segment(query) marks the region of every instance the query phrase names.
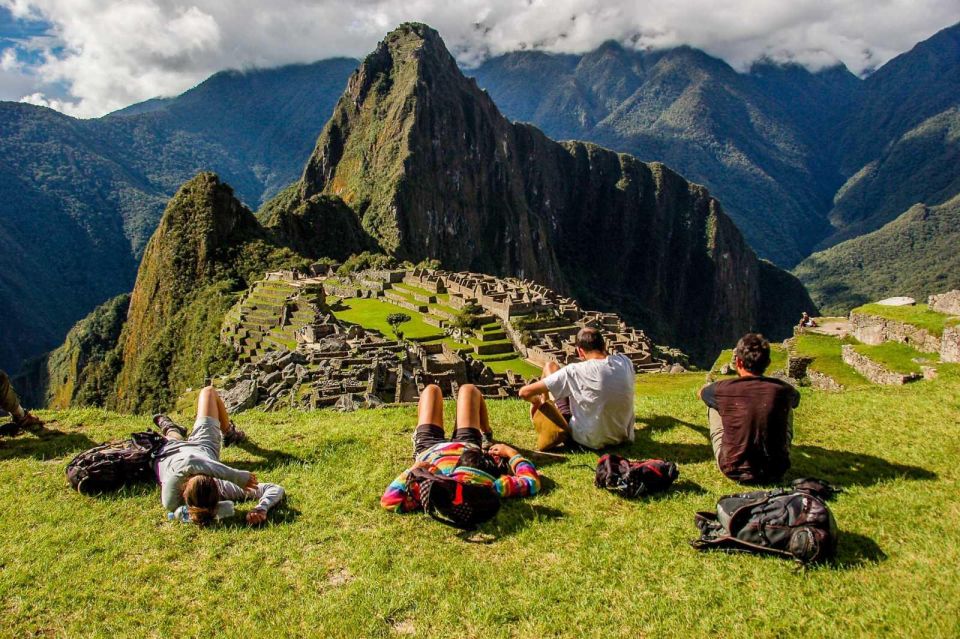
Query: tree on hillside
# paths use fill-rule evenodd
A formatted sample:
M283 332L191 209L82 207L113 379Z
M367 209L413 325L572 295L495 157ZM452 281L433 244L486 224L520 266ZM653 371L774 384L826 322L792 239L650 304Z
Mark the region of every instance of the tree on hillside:
M411 321L412 318L407 313L392 313L386 317L387 322L391 327L397 339L402 341L403 337L403 332L399 328L401 324Z

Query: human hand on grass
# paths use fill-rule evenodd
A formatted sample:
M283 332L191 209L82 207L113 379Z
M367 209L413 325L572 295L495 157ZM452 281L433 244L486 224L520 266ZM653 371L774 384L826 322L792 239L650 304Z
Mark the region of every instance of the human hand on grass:
M256 508L249 512L246 516L246 520L247 524L254 526L255 525L259 525L265 522L267 518L267 512L260 508Z

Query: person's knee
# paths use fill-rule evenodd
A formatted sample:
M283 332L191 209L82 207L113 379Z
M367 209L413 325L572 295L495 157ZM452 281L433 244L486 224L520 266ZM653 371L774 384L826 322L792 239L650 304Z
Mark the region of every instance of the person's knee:
M560 366L557 362L553 361L549 361L543 366L542 373L542 377L547 377L560 370Z
M421 393L421 399L442 399L442 391L439 385L435 384L426 385Z
M215 400L218 396L216 389L212 385L202 388L199 396L201 400Z
M458 401L467 401L474 400L481 396L479 389L473 384L468 383L460 386L458 392Z

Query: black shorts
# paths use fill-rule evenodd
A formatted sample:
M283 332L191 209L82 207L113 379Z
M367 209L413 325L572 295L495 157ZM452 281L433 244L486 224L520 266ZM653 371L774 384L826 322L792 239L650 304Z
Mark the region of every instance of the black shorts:
M554 403L560 413L569 424L572 417L571 402L570 398L565 397L555 400Z
M414 458L418 457L421 453L438 444L449 442L460 442L482 447L482 436L480 430L472 427L455 429L452 439L447 439L442 427L431 424L422 424L417 427L413 435L414 453Z

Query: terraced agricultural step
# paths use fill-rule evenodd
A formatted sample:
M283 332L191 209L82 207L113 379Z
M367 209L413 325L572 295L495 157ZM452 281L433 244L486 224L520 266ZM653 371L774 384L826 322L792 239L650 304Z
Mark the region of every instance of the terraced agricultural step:
M474 344L474 352L478 355L489 355L514 352L514 348L512 342L492 342L488 343L484 342L479 344Z
M873 383L887 385L899 385L923 379L923 374L918 372L906 373L891 370L879 362L862 353L858 352L853 345L845 344L842 348L842 361L855 370L861 375Z

